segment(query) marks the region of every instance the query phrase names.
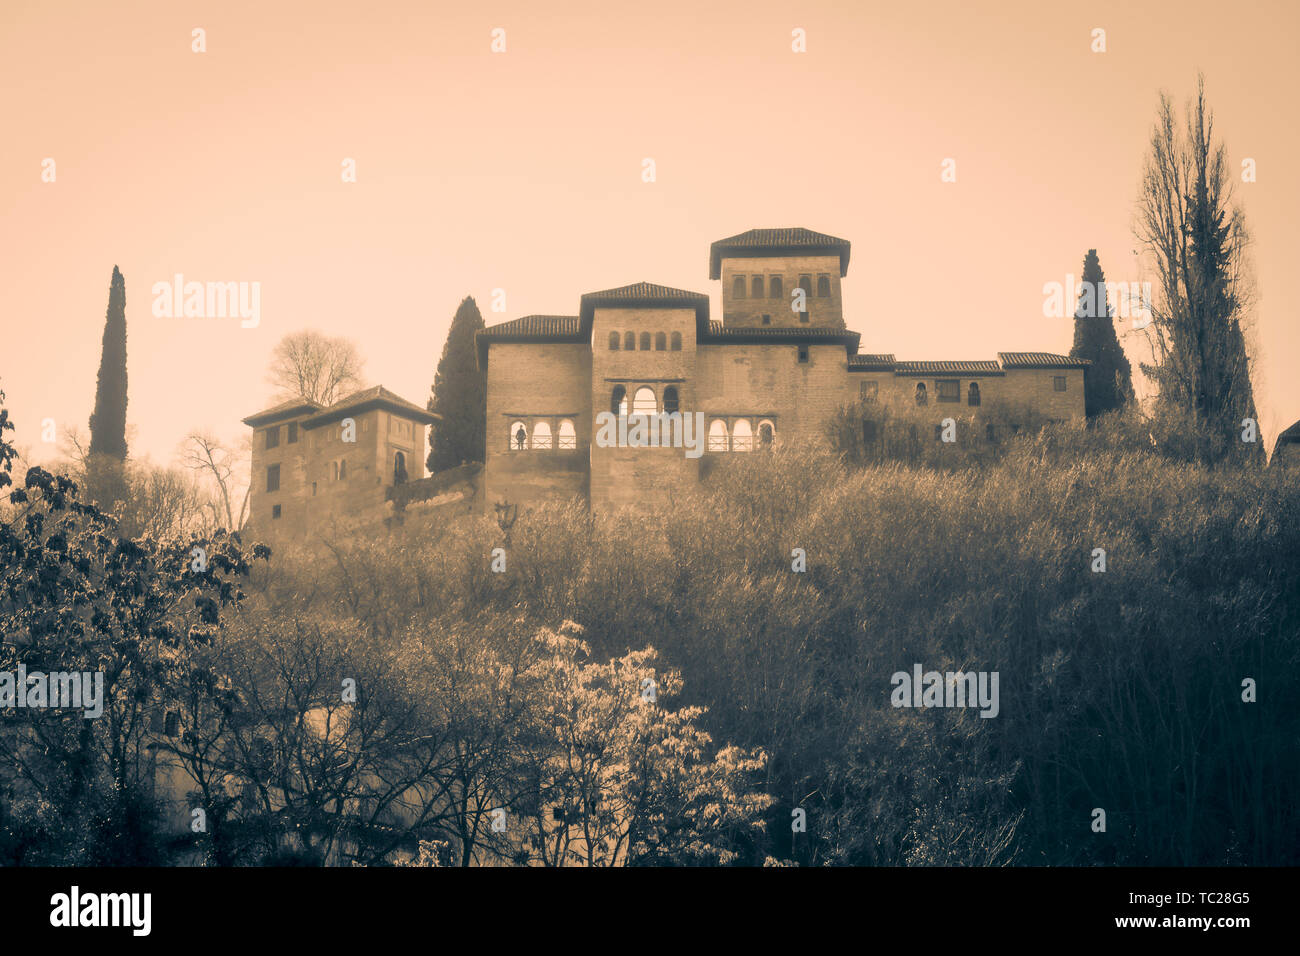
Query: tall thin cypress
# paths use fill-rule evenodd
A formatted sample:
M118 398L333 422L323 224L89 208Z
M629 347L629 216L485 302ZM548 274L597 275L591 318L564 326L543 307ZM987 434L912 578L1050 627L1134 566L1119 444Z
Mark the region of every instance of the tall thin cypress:
M116 265L112 275L108 307L102 341L101 363L99 368L94 411L89 422L91 434L89 452L91 456L104 455L124 462L127 455L126 430L127 387L125 293L124 279Z

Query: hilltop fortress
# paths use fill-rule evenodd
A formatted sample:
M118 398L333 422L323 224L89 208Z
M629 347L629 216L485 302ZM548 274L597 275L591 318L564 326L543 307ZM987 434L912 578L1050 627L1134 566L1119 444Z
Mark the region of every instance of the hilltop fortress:
M801 442L824 433L829 418L844 405L857 401L933 408L935 422L994 403L1032 408L1045 417L1060 420L1084 416L1084 361L1048 353L1000 352L996 361L897 361L894 355L859 353L860 334L846 328L840 287L849 270L850 242L803 228L751 230L711 244L709 278L722 281L722 321L711 318L708 295L644 282L582 295L577 315L531 315L482 330L477 337L478 361L487 374L487 439L483 500L523 503L554 495L584 496L593 508L630 504L652 495L667 495L699 479L701 464L713 456L752 452L778 441ZM704 414L704 458L689 458L680 448L612 446L596 439L603 410L620 417L663 413Z
M581 295L577 315L531 315L484 329L476 337L478 364L487 374L487 449L476 507L503 500L522 505L550 497L580 497L597 510L669 495L699 480L701 467L718 456L759 451L777 442L805 442L824 433L829 420L843 405L857 402L930 409L936 425L945 418L979 414L989 405L1026 408L1055 421L1083 417L1085 361L1042 352L998 352L996 360L898 361L893 354L859 353L860 334L846 327L840 287L849 270L850 242L803 228L751 230L711 244L708 276L722 282L722 320L711 318L709 295L644 282ZM254 429L252 522L261 531L307 529L348 512L380 512L395 485L423 476L419 429L437 417L381 387L355 394L328 408L307 402L289 402L243 420ZM687 456L681 447L633 447L604 440L601 423L661 414L688 416L704 425L702 456ZM345 419L356 426L352 444L345 440Z

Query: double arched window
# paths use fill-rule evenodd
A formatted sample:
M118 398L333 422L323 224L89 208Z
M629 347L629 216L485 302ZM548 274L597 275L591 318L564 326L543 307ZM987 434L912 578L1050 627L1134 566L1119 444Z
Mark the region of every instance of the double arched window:
M772 447L775 437L775 426L771 419L764 419L759 422L756 442L751 420L747 418L738 418L731 425L729 430L727 421L723 419L713 419L708 428L706 448L711 452L750 452L756 448L765 449Z
M554 418L537 418L539 419L515 420L510 423L508 430L508 447L513 453L527 450L544 451L553 449L568 450L577 449L576 427L571 419L560 419L557 424Z

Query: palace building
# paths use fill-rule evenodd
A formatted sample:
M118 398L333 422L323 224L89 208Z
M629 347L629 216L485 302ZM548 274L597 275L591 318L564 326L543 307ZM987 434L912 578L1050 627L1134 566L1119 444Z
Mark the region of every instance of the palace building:
M577 315L531 315L484 329L476 337L478 360L487 377L487 443L482 502L526 503L548 497L580 496L594 508L629 504L694 483L713 457L759 450L775 442L804 442L824 433L829 420L843 405L860 402L933 409L935 422L995 406L1027 408L1054 420L1084 417L1084 360L1042 352L999 352L996 360L899 361L891 354L859 353L860 335L846 326L840 294L850 260L850 242L803 228L754 229L711 244L709 278L722 281L722 320L713 319L707 294L642 282L582 295ZM602 411L621 417L662 413L703 414L706 436L702 458L689 458L680 447L618 447L597 439Z
M423 476L424 427L437 421L437 416L380 386L354 393L327 407L306 399L291 400L243 419L253 430L249 525L262 535L300 535L337 525L373 522L388 515L386 502L392 488Z

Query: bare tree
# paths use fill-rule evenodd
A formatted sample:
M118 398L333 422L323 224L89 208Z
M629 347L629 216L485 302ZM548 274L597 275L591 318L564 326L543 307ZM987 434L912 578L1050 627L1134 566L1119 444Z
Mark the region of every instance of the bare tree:
M232 531L239 530L246 520L251 486L243 482L250 450L248 438L244 439L237 448L231 448L208 432L196 431L190 433L182 443L181 458L184 467L209 477L216 486L217 502L211 505L215 521ZM236 511L235 501L240 501Z
M1147 332L1155 362L1143 365L1144 372L1158 385L1161 401L1183 411L1221 447L1240 418L1255 416L1246 333L1253 300L1249 249L1250 237L1242 212L1232 201L1232 181L1224 144L1214 138L1213 115L1206 104L1203 77L1180 127L1171 98L1162 92L1139 197L1135 233L1155 271L1161 294L1151 306L1152 323Z
M327 406L345 396L347 391L360 386L360 376L364 363L355 344L348 339L327 337L315 331L307 330L286 335L274 348L268 379L285 399L303 397Z

